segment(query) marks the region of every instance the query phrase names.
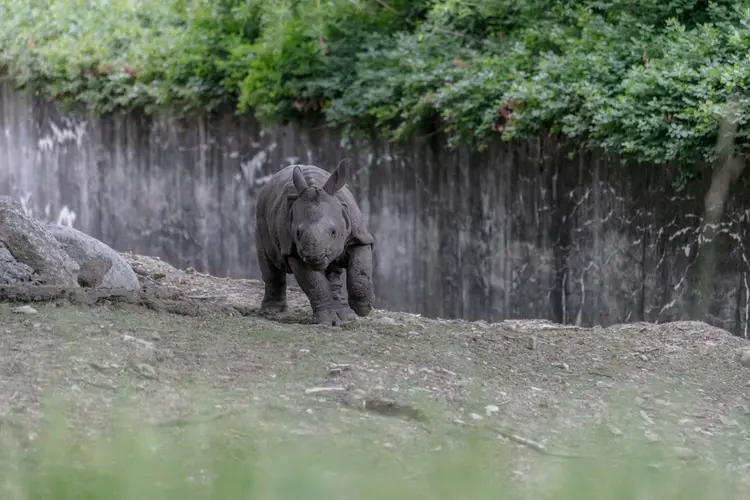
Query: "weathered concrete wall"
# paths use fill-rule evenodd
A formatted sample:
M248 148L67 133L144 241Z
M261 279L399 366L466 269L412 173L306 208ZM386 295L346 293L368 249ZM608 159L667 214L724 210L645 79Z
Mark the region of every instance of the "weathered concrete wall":
M748 189L734 185L713 245L699 249L704 196L711 179L699 179L680 192L672 188L673 170L651 166L624 166L606 157L572 154L570 149L546 139L511 145L498 143L484 153L446 151L437 137L416 138L406 147L394 147L376 139L347 150L334 129L296 125L264 131L253 119L231 115L181 122L133 115L95 118L79 111L64 113L52 105L0 86L0 194L16 194L36 217L71 224L118 249L156 255L173 264L223 276L259 278L253 238L255 194L268 176L292 162L314 163L331 170L345 154L355 159L356 173L351 184L376 238L376 284L379 307L417 312L431 316L495 320L532 317L588 325L640 320L702 319L744 335L748 324ZM714 250L714 260L705 259L709 247Z

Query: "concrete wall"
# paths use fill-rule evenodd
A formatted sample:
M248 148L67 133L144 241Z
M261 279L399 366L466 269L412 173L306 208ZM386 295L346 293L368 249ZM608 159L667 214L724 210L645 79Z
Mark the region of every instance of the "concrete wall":
M494 145L483 153L445 150L439 137L414 138L407 146L395 147L377 139L347 149L336 131L321 127L294 125L264 131L251 117L222 116L182 121L133 115L96 118L80 111L65 112L43 101L0 86L0 193L17 195L36 218L67 222L120 250L156 255L173 264L223 276L259 278L253 238L255 195L270 174L290 163L314 163L331 170L345 154L355 159L356 174L350 183L376 239L376 291L379 307L416 312L431 316L473 319L539 318L584 325L646 320L701 319L745 336L748 323L748 189L735 183L714 237L699 250L703 201L710 179L698 179L680 192L673 187L674 169L647 165L623 165L609 157L580 154L550 140Z

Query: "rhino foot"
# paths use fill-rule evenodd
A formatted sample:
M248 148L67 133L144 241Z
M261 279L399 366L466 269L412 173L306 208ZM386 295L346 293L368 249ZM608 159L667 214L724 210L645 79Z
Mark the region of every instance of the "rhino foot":
M339 304L337 307L337 314L341 320L345 323L349 323L355 321L357 316L355 312L348 305L344 304Z
M286 301L264 301L261 303L260 312L262 313L271 314L275 314L287 312L288 308Z
M335 309L325 309L314 312L313 317L313 323L328 326L341 326L344 322Z
M364 317L368 316L373 309L372 303L369 301L361 301L363 302L355 301L350 301L349 304L351 307L352 312L354 312L357 316Z

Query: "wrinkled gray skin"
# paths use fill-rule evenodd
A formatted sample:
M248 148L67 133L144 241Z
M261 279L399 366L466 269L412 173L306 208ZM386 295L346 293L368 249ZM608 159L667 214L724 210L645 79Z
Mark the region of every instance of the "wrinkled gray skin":
M261 305L261 312L283 312L287 310L286 294L287 274L292 274L310 301L314 323L335 326L354 320L357 316L367 316L373 308L372 263L372 246L375 241L364 225L361 212L349 189L344 186L347 180L345 169L340 167L330 174L316 166L292 165L277 172L259 192L256 209L256 228L255 235L258 260L266 291Z

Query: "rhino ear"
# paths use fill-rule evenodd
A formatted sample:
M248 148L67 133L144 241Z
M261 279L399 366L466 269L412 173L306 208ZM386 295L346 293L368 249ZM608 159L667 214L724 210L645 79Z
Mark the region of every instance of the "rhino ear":
M349 160L344 158L339 164L335 170L331 174L322 189L329 195L333 195L342 188L347 183Z
M375 242L373 236L362 226L358 220L353 220L350 213L347 203L342 203L344 216L347 226L350 231L349 244L358 245L371 245Z
M301 168L298 166L296 166L293 171L293 183L299 194L301 194L309 187L303 175Z

